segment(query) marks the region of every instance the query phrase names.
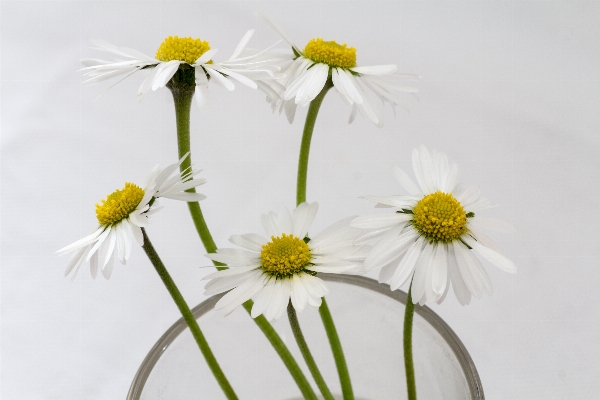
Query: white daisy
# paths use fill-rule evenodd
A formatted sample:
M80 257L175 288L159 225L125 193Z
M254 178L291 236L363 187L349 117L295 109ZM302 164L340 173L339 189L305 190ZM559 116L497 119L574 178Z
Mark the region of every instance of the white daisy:
M96 277L99 268L105 278L109 280L113 267L113 262L115 255L122 264L126 264L131 252L133 239L142 247L144 241L141 228L148 225L148 216L157 212L163 207L157 207L155 200L162 197L185 201L197 201L205 199L205 195L184 191L206 183L204 179L191 179L202 170L188 170L181 174L173 174L187 157L188 153L177 162L162 169L158 165L154 168L148 179L144 189L132 183L127 182L124 188L109 194L101 204L96 204L96 215L100 225L91 234L57 251L60 255L76 251L65 272L65 277L73 271L73 279L84 260L89 261L92 277Z
M293 122L297 105L306 106L319 94L326 84L332 84L343 100L352 107L349 123L353 121L357 112L369 119L378 126L384 126L381 112L368 95L366 89L370 89L383 103L390 103L395 113L395 106L400 105L395 92L403 92L416 93L417 89L403 85L402 80L419 80L419 75L396 73L396 65L356 66L356 49L345 44L341 45L334 41L325 41L321 38L311 39L302 51L266 14L259 14L291 46L295 57L287 69L283 78L264 82L259 86L268 93L267 99L271 104L273 109L285 110L289 123Z
M475 253L506 272L516 273L516 265L502 254L502 250L478 229L483 228L507 233L513 230L507 222L479 216L479 211L493 207L488 200L480 196L480 189L476 185L465 188L457 185L459 170L457 163L449 164L445 154L434 150L432 154L423 146L412 151L412 163L417 184L398 167L394 167L393 172L399 183L410 195L368 196L364 198L378 203L377 207L394 207L397 211L392 213L363 216L352 221L351 226L368 230L356 242L376 241L366 260L364 266L366 270L382 267L379 277L380 282L390 282L391 289L395 290L412 279L412 297L414 302L423 304L427 301L443 302L451 282L455 294L461 305L469 304L472 295L480 299L483 293L492 295L492 282Z
M244 36L228 60L220 63L212 62L218 49L211 49L208 42L189 37L185 38L169 36L159 47L154 58L146 55L136 50L123 47L118 47L103 41L96 40L91 42L98 48L126 59L117 61L109 61L94 59L83 60L85 75L89 77L84 83L92 84L121 75L126 74L124 78L118 81L115 85L132 74L143 69L152 69L140 87L137 96L140 101L150 88L154 91L167 85L178 71L182 71L185 79L190 81L192 88L195 84L196 101L201 111L205 111L208 106L208 83L213 80L230 91L234 90L232 79L252 88L257 88L256 80L276 77L275 73L281 69L276 64L282 59L267 59L261 56L263 52L256 52L248 56L240 56L255 30L250 30Z
M269 239L257 234L236 235L229 238L230 242L246 249L223 248L206 256L212 260L227 264L231 268L210 274L204 278L212 280L206 284L204 294L208 296L228 291L215 306L215 310L221 310L225 316L249 299L254 298L255 302L251 312L253 319L262 314L269 320L280 317L285 311L290 299L295 309L301 312L307 304L316 307L320 306L322 297L327 294L328 290L323 280L317 277L317 272L336 273L356 273L360 271L364 257L361 246L352 245L353 241L362 231L349 227L349 221L355 217L343 219L308 240L307 233L318 210L318 203L302 203L291 213L286 207L281 207L277 214L273 212L261 216L261 221Z

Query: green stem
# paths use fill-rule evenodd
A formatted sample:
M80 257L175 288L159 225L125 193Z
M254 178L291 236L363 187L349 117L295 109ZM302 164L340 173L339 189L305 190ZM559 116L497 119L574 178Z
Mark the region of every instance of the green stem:
M337 368L344 400L350 400L354 399L353 390L349 373L341 343L325 298L322 299L322 304L319 309L319 312L324 325Z
M320 107L327 92L333 85L330 78L329 78L321 92L311 101L306 118L303 133L299 158L298 166L296 199L297 205L306 201L306 192L308 167L310 148L313 131Z
M335 400L320 372L307 344L301 329L294 307L290 302L287 307L287 311L290 324L293 333L299 348L310 371L313 377L325 400Z
M175 107L177 131L178 151L180 158L190 151L190 112L195 86L193 70L179 70L167 86L172 92ZM253 319L269 341L284 363L306 399L313 400L317 398L307 379L286 346L272 326L265 317L261 316ZM217 248L205 220L198 202L188 202L188 207L196 229L205 248L208 253L215 253ZM181 165L180 170L183 171L192 166L191 154ZM242 304L246 310L250 314L253 304L251 299ZM213 261L218 270L228 269L225 264ZM192 187L188 192L196 192Z
M411 295L412 282L408 292L408 293L405 311L403 344L404 348L404 355L406 378L408 396L408 400L417 400L413 360L412 349L412 332L414 312L415 307L413 303Z
M310 400L317 400L317 396L297 363L290 352L272 326L263 315L253 319L271 343L290 372L292 376L302 393L305 399ZM242 304L243 306L250 315L253 303L250 300Z
M190 151L190 113L192 101L194 94L195 86L187 84L185 80L187 77L186 71L178 71L171 82L167 85L172 92L174 101L176 117L177 132L178 152L180 158ZM203 215L199 202L188 202L188 207L196 229L207 252L212 253L216 252L217 247L211 235ZM191 154L179 165L182 172L191 167L192 163ZM187 189L186 192L195 193L195 188ZM225 264L215 264L221 266Z
M187 324L205 359L209 367L221 388L228 399L238 399L233 389L222 371L203 334L195 318L184 299L153 246L148 237L144 228L142 228L144 241L143 248L147 255L174 301Z
M311 101L305 122L300 151L298 167L296 200L298 205L306 200L307 177L310 148L313 131L319 110L324 98L327 93L333 86L331 79L329 78L320 93ZM326 331L333 354L338 372L344 400L354 400L354 395L350 377L341 343L330 312L324 297L319 312Z

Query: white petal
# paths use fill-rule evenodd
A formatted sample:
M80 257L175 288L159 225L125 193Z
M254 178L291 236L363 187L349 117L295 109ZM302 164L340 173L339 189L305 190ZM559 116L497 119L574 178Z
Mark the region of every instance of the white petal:
M384 283L391 279L395 272L398 266L401 259L399 257L398 259L393 261L387 265L381 268L380 272L378 276L378 282L380 283Z
M165 195L160 196L162 197L177 200L188 202L193 202L200 201L206 199L206 196L200 193L180 192L182 193L172 193Z
M498 245L486 235L474 228L473 225L468 222L467 227L470 235L482 245L491 249L495 251L504 256L506 255L502 248Z
M262 290L258 293L251 311L251 317L255 318L264 313L270 304L271 299L275 288L275 284L276 280L273 278L268 278Z
M318 63L314 65L311 69L306 72L308 76L305 83L300 87L296 95L295 103L301 105L305 105L314 99L322 90L327 80L329 67L327 65Z
M390 74L396 71L397 69L396 65L381 65L377 66L370 66L354 67L350 69L353 71L361 74L372 75L385 75Z
M220 71L226 74L226 75L251 88L255 89L258 87L256 83L254 81L247 77L243 75L228 69L224 68Z
M105 279L109 280L112 274L114 263L114 253L111 253L111 254L106 264L101 270L102 273Z
M426 293L426 286L427 276L429 272L430 261L433 253L433 245L426 243L416 263L414 276L413 276L411 293L412 297L413 303L418 303Z
M146 93L151 89L152 85L155 80L158 73L161 72L162 68L160 69L156 65L146 77L138 90L137 97L138 102L140 102L143 98Z
M154 91L166 85L177 71L179 66L182 62L177 60L173 60L166 63L161 64L155 68L160 69L158 70L152 84L152 90Z
M133 236L135 240L140 246L144 246L144 239L143 234L141 228L133 224L130 224L130 226Z
M65 247L55 252L60 255L65 254L76 249L87 246L97 240L97 239L104 231L105 227L102 226L97 229L91 234Z
M75 254L67 266L65 270L64 276L67 276L73 269L77 270L83 261L86 257L85 257L92 246L88 244L88 246L80 248Z
M238 235L234 235L229 238L230 242L246 249L257 252L262 252L262 246L268 242L269 240L260 235L251 233L251 234Z
M90 269L91 275L93 279L96 279L97 274L98 270L98 252L96 252L90 259Z
M218 49L214 48L216 49L210 49L201 55L193 64L193 65L198 66L205 64L209 61L215 56L218 51Z
M366 259L364 263L365 269L370 270L384 266L401 256L414 242L418 238L418 233L412 229L405 232L400 235L386 240L382 240L373 247Z
M108 262L112 259L116 242L117 233L115 228L113 227L106 239L101 246L99 250L99 268L104 269Z
M276 221L276 213L271 212L267 214L262 214L260 219L266 234L270 238L274 236L280 236L280 232ZM300 237L297 234L296 236Z
M210 287L213 281L224 280L231 278L230 277L246 273L255 269L260 268L260 266L255 265L253 266L242 266L244 267L234 266L223 270L219 270L208 275L203 277L202 280L212 280L204 286L206 287Z
M464 281L462 277L460 272L455 254L453 244L447 245L448 253L448 272L452 285L455 296L461 305L469 305L471 298L471 294Z
M447 175L444 180L442 188L440 190L445 193L452 193L456 186L460 173L459 166L455 163L451 164Z
M303 311L308 301L308 293L304 285L302 280L296 274L292 278L292 282L291 301L294 308L299 311Z
M434 254L432 260L433 265L431 270L432 278L432 286L433 292L437 295L441 296L444 292L446 288L447 284L447 255L445 246L442 244L438 244L435 249Z
M410 277L414 273L415 266L421 254L424 241L423 237L419 237L417 241L413 243L401 260L391 279L390 286L391 290L396 290L402 286Z
M418 184L423 194L427 195L431 193L428 188L425 181L424 174L422 169L419 151L416 149L412 149L412 164L414 173Z
M516 273L517 271L515 264L510 260L506 257L495 251L489 248L484 246L478 242L466 235L460 238L462 239L471 247L484 258L494 265L506 272L511 273Z
M280 309L282 305L282 303L286 303L288 300L285 295L282 279L276 279L273 286L272 293L269 303L266 309L263 314L268 321L271 321L276 316Z
M278 319L286 312L288 304L290 303L291 289L291 283L292 283L290 279L282 279L282 289L283 297L279 303L279 310L275 314L274 319Z
M100 248L106 239L109 235L111 231L111 227L110 226L106 227L105 227L103 232L102 233L98 238L96 242L91 249L87 256L87 260L89 261L89 260L94 253Z
M236 270L238 274L226 277L217 278L212 280L205 285L205 289L204 296L210 296L230 290L242 284L248 280L255 276L254 270L246 270L247 267L239 267L235 268L231 268L230 270ZM218 272L224 272L223 270Z
M235 88L234 84L228 79L219 72L207 66L206 65L206 70L213 79L215 80L229 91L233 91Z
M378 214L362 216L352 220L351 225L353 227L361 229L378 229L382 228L395 226L400 225L404 225L408 221L412 219L412 214L396 213L386 213L384 214Z
M422 192L412 180L403 170L396 166L393 166L393 173L395 177L401 186L409 193L414 196L423 196Z
M452 242L452 243L460 274L463 279L466 286L473 296L480 299L482 296L482 287L480 283L473 272L474 264L471 257L472 255L467 247L463 244L457 241Z
M215 306L215 310L222 310L223 315L228 315L236 309L240 305L251 298L262 289L267 275L263 275L261 271L255 271L253 275L249 276L248 280L229 292L220 299Z
M318 211L319 206L317 202L309 203L304 202L299 205L293 212L293 231L294 235L300 238L304 238L307 234Z
M245 250L229 248L221 248L215 253L206 254L205 256L211 260L220 262L228 265L235 266L243 266L260 265L260 257L258 253L250 252Z
M338 77L337 81L339 86L343 89L343 93L347 95L354 103L361 104L363 103L363 99L361 95L355 86L353 81L350 76L351 76L349 72L344 71L343 69L337 68Z

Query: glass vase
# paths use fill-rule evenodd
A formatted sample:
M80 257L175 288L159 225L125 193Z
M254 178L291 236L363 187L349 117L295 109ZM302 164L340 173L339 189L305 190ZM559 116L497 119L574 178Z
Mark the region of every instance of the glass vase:
M326 281L330 291L327 299L345 354L352 381L356 400L407 399L402 343L404 310L407 296L403 291L390 291L389 286L361 276L318 274ZM260 330L241 306L226 318L212 310L222 295L217 295L202 302L192 310L221 366L240 399L283 400L302 399L300 392L288 371ZM447 324L429 308L416 306L413 331L413 351L418 400L483 400L484 396L477 370L465 347ZM128 400L174 399L225 399L184 322L181 318L168 329L150 351L137 372L127 396ZM317 310L309 306L298 316L304 334L322 374L336 398L342 399L337 372L329 344ZM272 323L313 385L315 393L319 393L297 347L286 316Z

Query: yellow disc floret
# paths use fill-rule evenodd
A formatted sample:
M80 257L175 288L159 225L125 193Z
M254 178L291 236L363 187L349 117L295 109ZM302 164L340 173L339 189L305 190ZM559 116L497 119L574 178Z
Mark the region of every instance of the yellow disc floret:
M356 67L356 49L352 47L348 48L346 44L341 45L334 41L325 41L321 38L316 38L309 41L304 50L304 55L308 58L318 63L324 63L332 67L344 68L345 69Z
M460 202L455 199L452 194L445 193L438 191L422 198L413 209L413 224L418 231L429 240L435 242L450 242L460 237L466 230L466 213Z
M102 225L111 225L119 222L129 216L129 214L135 210L143 198L145 193L143 189L132 183L127 182L122 190L117 190L107 196L106 200L102 200L102 204L96 204L96 213L98 221Z
M286 235L284 232L281 237L271 237L271 241L262 246L262 250L260 255L263 269L266 272L279 277L290 276L303 270L311 260L311 254L308 245L301 239L293 235Z
M169 61L176 60L183 61L189 64L193 64L201 55L210 50L209 42L198 39L194 39L190 37L180 38L177 36L169 36L161 44L156 53L155 59L162 61Z

